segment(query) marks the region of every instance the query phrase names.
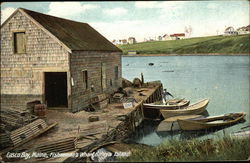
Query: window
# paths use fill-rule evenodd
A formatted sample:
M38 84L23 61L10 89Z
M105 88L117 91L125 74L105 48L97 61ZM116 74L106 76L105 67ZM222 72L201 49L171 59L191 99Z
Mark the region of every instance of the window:
M117 65L116 67L115 65L115 79L118 80L119 71L117 70L119 70Z
M108 81L107 82L106 69L106 63L102 63L101 66L101 74L102 72L101 78L102 76L101 80L102 90L105 90L106 89L106 85Z
M110 85L112 88L113 83L111 78L110 81Z
M25 32L15 32L14 35L14 53L24 53L26 52L25 39Z
M85 71L82 71L83 77L84 88L87 89L88 89L88 74L87 70L83 70Z

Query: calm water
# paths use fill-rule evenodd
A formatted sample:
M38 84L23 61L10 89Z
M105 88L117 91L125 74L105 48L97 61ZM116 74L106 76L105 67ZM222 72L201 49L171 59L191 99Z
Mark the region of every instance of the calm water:
M163 87L176 97L189 99L193 103L204 98L209 98L210 102L207 108L209 115L219 115L232 112L247 112L246 122L242 123L199 137L199 138L220 137L233 131L237 131L241 128L249 124L249 79L250 75L249 70L249 56L157 56L155 57L122 57L122 76L131 81L136 77L140 77L140 73L143 72L145 82L159 80L163 83ZM131 138L135 142L153 145L157 145L166 139L175 138L182 138L183 134L178 133L171 136L167 135L163 136L156 133L153 128L158 125L151 122L145 122L143 129L138 130ZM149 66L148 63L154 63L154 66Z

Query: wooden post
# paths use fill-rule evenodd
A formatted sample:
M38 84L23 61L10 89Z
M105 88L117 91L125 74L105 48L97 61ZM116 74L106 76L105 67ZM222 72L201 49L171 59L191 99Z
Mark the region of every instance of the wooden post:
M142 86L144 83L144 77L142 72L141 74L141 78Z

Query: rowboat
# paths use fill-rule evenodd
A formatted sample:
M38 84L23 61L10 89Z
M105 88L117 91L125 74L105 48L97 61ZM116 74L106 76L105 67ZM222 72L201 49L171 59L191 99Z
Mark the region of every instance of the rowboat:
M204 99L200 101L191 105L174 110L170 109L172 110L162 109L160 111L161 113L165 119L170 117L182 115L188 115L199 114L203 113L206 109L207 105L208 105L209 101L208 99Z
M161 122L158 126L157 128L157 132L172 131L178 130L180 129L177 122L177 119L191 119L202 118L205 116L201 115L184 115L182 116L176 116L168 118L162 121Z
M183 107L188 106L190 102L189 100L181 99L174 99L172 100L168 100L165 105L149 104L143 104L143 107L147 109L179 109Z
M179 109L183 107L188 106L190 101L189 100L181 99L173 99L166 101L166 105L160 104L156 104L157 102L149 104L143 104L143 109L144 117L146 118L155 119L159 119L159 118L163 119L163 118L160 111L162 109Z
M197 119L189 120L178 119L177 121L179 125L179 127L183 130L188 130L186 131L195 130L199 130L208 129L216 127L221 127L234 124L238 122L244 118L246 114L244 113L231 113L227 114L218 116L213 116L205 118L201 118Z
M176 116L167 118L164 120L162 121L169 122L177 122L178 119L188 120L193 119L204 118L204 116L202 115L179 115L181 116Z

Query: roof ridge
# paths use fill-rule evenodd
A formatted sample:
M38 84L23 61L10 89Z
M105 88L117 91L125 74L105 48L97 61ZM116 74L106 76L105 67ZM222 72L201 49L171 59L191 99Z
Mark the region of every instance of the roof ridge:
M101 34L87 23L79 22L71 20L58 17L45 14L30 10L22 8L18 8L3 24L1 27L8 21L13 16L18 12L20 12L32 20L32 22L36 24L39 28L41 28L61 45L66 48L67 51L71 52L74 50L97 51L117 51L121 52L121 49L120 49L107 39Z
M47 16L59 19L67 21L69 21L77 23L85 24L90 25L87 23L73 20L60 17L59 17L52 15L46 14L39 12L31 10L30 10L23 8L17 8L20 9L27 13L27 14L29 14L25 11L32 12L46 16Z

